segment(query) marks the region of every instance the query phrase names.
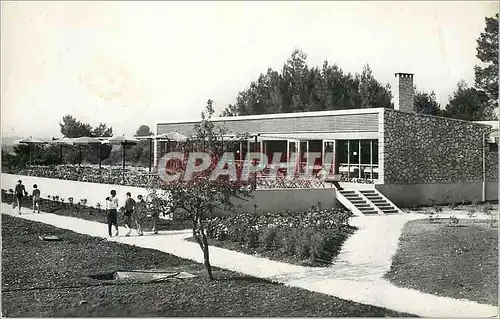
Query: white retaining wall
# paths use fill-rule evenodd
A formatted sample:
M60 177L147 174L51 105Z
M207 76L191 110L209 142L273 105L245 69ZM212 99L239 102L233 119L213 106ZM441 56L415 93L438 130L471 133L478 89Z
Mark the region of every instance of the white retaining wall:
M119 185L102 184L36 177L20 175L1 174L1 183L2 189L13 189L20 178L30 195L33 189L32 185L37 184L41 192L42 199L48 196L58 196L64 198L73 197L75 203L83 199L87 199L87 204L95 207L98 202L104 204L106 198L112 189L116 190L121 206L124 202L126 192L130 192L135 199L138 194L147 195L147 189L143 188ZM281 189L259 190L253 192L254 197L246 201L236 200L235 204L242 205L240 212L254 212L254 209L258 213L283 212L288 210L292 212L297 212L305 210L312 205L316 205L319 202L326 206L336 204L335 192L333 188L305 188L303 189ZM223 215L228 213L220 211L214 215ZM253 205L257 205L256 209Z
M82 199L87 199L87 205L95 207L99 201L104 206L105 198L109 196L112 189L116 190L120 205L124 204L126 192L131 192L134 199L140 194L147 195L147 190L143 188L119 185L103 184L54 179L20 175L1 174L1 185L2 189L14 189L18 180L22 180L27 192L31 194L33 189L32 185L36 183L41 192L41 197L46 199L48 195L63 197L67 203L67 197L73 197L75 204Z

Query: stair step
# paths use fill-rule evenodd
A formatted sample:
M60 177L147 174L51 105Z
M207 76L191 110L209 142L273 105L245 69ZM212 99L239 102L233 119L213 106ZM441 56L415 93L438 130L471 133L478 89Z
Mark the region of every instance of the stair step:
M379 196L366 196L365 194L365 197L369 198L371 200L383 200L383 198Z
M350 195L345 195L343 196L349 199L352 198L362 198L358 195L354 194Z
M390 208L394 207L389 203L380 203L375 205L381 208L384 207L384 208L387 207L392 207Z
M364 194L377 194L375 191L371 190L361 190L360 192Z
M391 210L381 210L386 214L394 214L399 213L397 210L393 209Z
M380 210L384 211L385 210L392 210L396 209L392 206L377 206Z
M342 190L338 192L340 192L340 193L345 195L346 194L355 194L355 192L353 191L348 191Z
M378 213L378 212L373 210L371 211L363 211L362 213L366 215L377 215Z
M364 204L368 203L364 200L360 199L356 200L351 200L351 203L356 204Z
M368 207L371 207L371 205L367 204L356 204L354 205L358 208Z
M371 207L356 207L361 211L370 211L375 210Z
M374 203L389 203L385 200L381 199L379 200L370 200Z

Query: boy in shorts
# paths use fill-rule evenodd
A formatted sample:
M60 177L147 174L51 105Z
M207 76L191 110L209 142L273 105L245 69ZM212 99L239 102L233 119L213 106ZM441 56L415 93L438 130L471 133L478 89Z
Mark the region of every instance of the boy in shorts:
M132 215L134 211L136 204L135 200L131 197L131 193L127 191L126 196L125 207L124 205L125 210L123 218L125 219L125 226L127 227L128 231L126 235L124 236L130 236L130 235L132 228L132 224L131 219L132 221Z

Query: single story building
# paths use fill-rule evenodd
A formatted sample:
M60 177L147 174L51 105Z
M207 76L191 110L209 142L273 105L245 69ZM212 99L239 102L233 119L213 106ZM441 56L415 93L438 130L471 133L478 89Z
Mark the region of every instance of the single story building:
M342 181L341 185L347 190L351 189L364 200L368 200L365 194L360 194L359 189L371 189L389 202L399 206L406 206L467 201L498 200L498 122L473 122L414 113L413 74L396 73L397 81L394 109L376 108L352 109L314 112L242 116L213 118L213 121L223 126L229 134L247 133L258 136L257 145L253 139L241 144L236 152L244 157L246 150L261 150L266 153L281 151L285 154L334 151ZM199 120L189 121L159 122L157 126L157 135L175 131L188 135L193 133L194 126ZM166 141L156 141L155 146L155 164L167 150Z

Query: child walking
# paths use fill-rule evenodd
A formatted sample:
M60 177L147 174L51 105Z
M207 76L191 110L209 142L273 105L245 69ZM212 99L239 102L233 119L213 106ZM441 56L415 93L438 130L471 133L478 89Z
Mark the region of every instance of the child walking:
M139 235L139 236L143 236L143 226L142 228L143 223L147 216L147 210L146 203L144 200L142 195L138 195L136 204L135 209L134 218L136 222L137 227L137 231Z
M130 236L130 235L132 228L132 221L131 223L132 217L133 212L134 214L134 209L136 205L136 204L135 200L131 197L131 193L127 192L126 194L125 209L124 217L125 221L125 225L128 230L128 231L125 236Z
M37 184L34 184L33 187L32 195L33 207L33 213L37 212L35 211L37 210L39 214L40 212L40 205L41 193L39 189L38 188Z

